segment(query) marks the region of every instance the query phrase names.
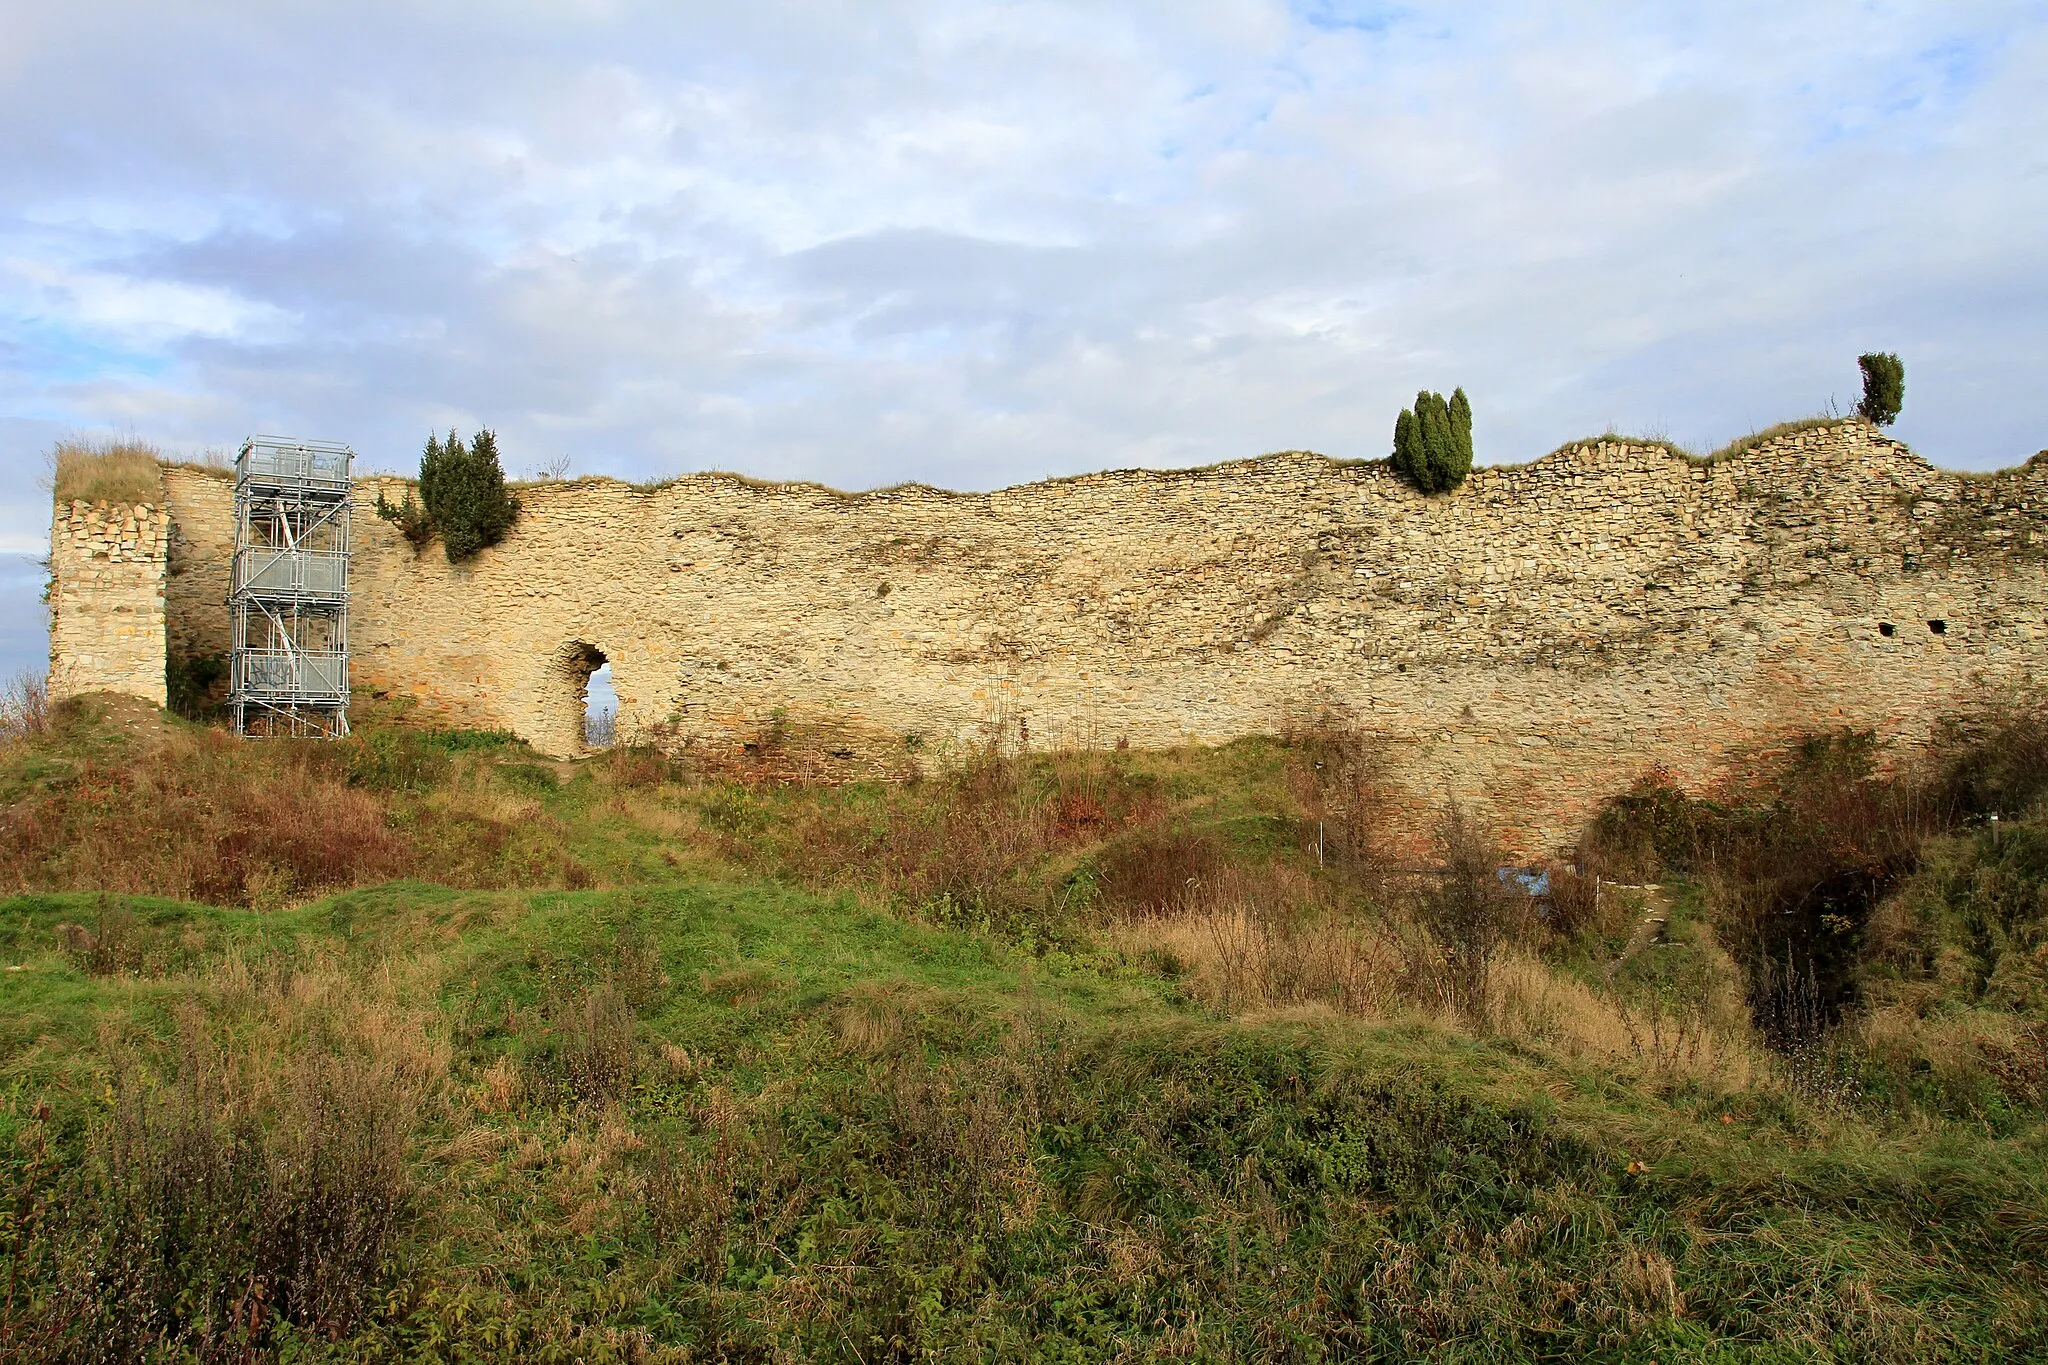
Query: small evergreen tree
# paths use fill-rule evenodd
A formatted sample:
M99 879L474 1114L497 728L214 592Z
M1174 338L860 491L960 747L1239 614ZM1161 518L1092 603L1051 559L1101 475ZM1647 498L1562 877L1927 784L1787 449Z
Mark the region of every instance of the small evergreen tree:
M486 544L499 544L519 512L506 487L506 473L498 461L498 437L485 428L466 443L452 431L447 441L426 437L426 452L420 456L420 501L426 504L426 517L439 536L451 564L473 559Z
M1895 421L1903 406L1903 363L1895 353L1867 353L1860 356L1858 362L1863 376L1863 393L1857 409L1859 414L1876 426L1886 426Z
M1395 470L1417 488L1425 493L1433 491L1433 482L1414 411L1404 408L1397 418L1394 435L1394 446L1391 462Z
M1397 472L1424 494L1447 492L1461 485L1469 474L1472 462L1471 413L1469 402L1460 387L1447 402L1441 394L1425 391L1419 392L1413 409L1403 409L1396 421L1392 463Z
M377 494L375 512L381 518L395 523L403 537L417 550L421 549L432 539L433 529L431 521L410 490L406 492L402 503L394 505L388 501L381 490Z
M1469 401L1461 388L1455 389L1449 404L1451 443L1446 459L1439 472L1447 488L1454 488L1462 484L1469 475L1473 461L1472 414Z

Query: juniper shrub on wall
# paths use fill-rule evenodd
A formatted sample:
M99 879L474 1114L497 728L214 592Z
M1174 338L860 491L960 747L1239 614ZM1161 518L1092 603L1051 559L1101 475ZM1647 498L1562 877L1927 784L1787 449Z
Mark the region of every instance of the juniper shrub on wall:
M1863 394L1857 412L1876 426L1887 426L1897 419L1903 405L1903 363L1895 353L1867 353L1860 356L1858 361L1863 377Z
M1395 469L1420 491L1429 494L1450 491L1464 482L1472 466L1471 411L1469 402L1460 387L1447 402L1441 394L1425 391L1419 392L1413 409L1403 409L1396 421L1392 461Z
M445 440L430 436L422 456L419 475L420 501L416 504L409 492L403 504L393 507L380 494L376 508L380 517L395 522L416 548L438 533L450 562L461 563L502 539L517 518L518 506L508 491L492 430L482 429L467 444L452 429Z

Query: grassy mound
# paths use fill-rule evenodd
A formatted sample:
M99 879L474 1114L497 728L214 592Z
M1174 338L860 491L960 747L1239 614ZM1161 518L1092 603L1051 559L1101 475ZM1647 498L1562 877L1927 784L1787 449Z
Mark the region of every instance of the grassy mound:
M1719 884L1668 885L1659 905L1587 898L1563 868L1547 914L1517 919L1452 877L1422 877L1373 857L1369 770L1355 739L1330 732L1206 751L991 759L901 784L824 788L763 784L633 751L553 765L499 735L433 732L374 715L346 745L231 745L182 722L116 727L74 703L0 754L13 894L0 902L1 1343L20 1360L872 1360L923 1359L1971 1360L2039 1358L2048 1334L2048 1148L2038 1096L1869 1083L1815 1085L1746 1020L1747 970ZM1997 836L1967 827L1933 835L1874 917L1833 1055L1870 1058L1908 996L1935 1015L2030 1010L2038 817ZM1712 830L1781 889L1813 849L1772 852L1755 801L1635 792L1604 826L1612 859L1699 856ZM1471 978L1477 922L1494 943ZM2007 781L1958 764L1948 782Z
M617 892L469 894L399 883L268 915L84 895L19 897L0 906L13 1206L16 1334L64 1360L257 1347L314 1359L749 1358L1102 1358L1126 1352L1217 1358L1716 1358L1720 1349L1772 1342L1789 1358L1958 1358L2020 1353L2048 1331L2048 1301L2025 1273L2048 1239L2039 1139L1886 1132L1760 1091L1630 1087L1606 1072L1417 1024L1368 1026L1325 1013L1233 1022L1125 962L1044 955L785 889L707 884Z

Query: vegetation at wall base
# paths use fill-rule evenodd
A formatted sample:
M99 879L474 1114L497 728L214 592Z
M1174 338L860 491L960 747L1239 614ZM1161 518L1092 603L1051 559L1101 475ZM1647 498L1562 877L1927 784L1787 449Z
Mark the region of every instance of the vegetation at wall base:
M1611 802L1540 910L1500 878L1483 811L1447 810L1430 857L1393 856L1381 755L1342 718L1213 750L914 754L901 782L815 786L770 779L773 755L677 756L628 747L558 764L499 733L437 730L365 697L349 741L246 745L144 706L86 697L0 736L0 1133L0 1350L17 1360L501 1361L1290 1359L2028 1360L2048 1341L2048 1177L2039 971L2048 912L2048 727L2034 698L2001 696L1957 716L1924 761L1903 762L1855 734L1821 734L1700 794L1655 776ZM1779 940L1743 932L1790 907L1844 946L1818 1033L1773 1045L1752 989Z
M197 655L179 654L167 658L166 679L168 706L172 712L188 720L203 721L214 718L223 703L228 672L228 659L218 652Z
M1440 393L1419 391L1414 408L1401 411L1394 428L1393 469L1424 494L1446 493L1461 485L1469 475L1473 458L1470 405L1460 387L1447 402Z
M1904 368L1899 356L1889 353L1867 353L1859 356L1858 362L1862 374L1863 390L1857 409L1858 414L1878 427L1888 426L1897 418L1903 407L1904 389Z

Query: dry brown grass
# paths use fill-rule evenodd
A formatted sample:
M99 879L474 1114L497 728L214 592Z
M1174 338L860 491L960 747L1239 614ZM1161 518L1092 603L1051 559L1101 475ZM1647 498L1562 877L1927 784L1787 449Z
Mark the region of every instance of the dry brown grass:
M1532 953L1505 954L1492 974L1488 1012L1494 1031L1567 1057L1633 1069L1655 1076L1710 1080L1730 1088L1746 1088L1763 1077L1757 1054L1739 1018L1740 1000L1735 1002L1736 1017L1704 1000L1679 1006L1626 999L1554 969Z
M1366 1021L1420 1016L1444 1027L1479 1029L1557 1054L1660 1076L1708 1079L1730 1087L1748 1086L1762 1075L1734 1000L1732 1010L1705 1001L1682 1008L1632 1002L1587 984L1521 949L1503 952L1486 976L1486 998L1476 1009L1447 985L1439 954L1426 934L1396 920L1374 921L1328 915L1291 922L1238 905L1196 908L1115 926L1108 936L1121 950L1175 978L1186 994L1219 1013L1240 1017L1316 1006Z
M132 440L68 441L60 443L52 453L54 498L59 505L76 501L124 504L153 504L161 501L161 456L155 447Z
M1838 426L1860 419L1819 414L1811 417L1780 422L1732 440L1704 458L1700 463L1712 463L1730 459L1784 437L1807 431Z
M589 886L594 876L568 850L568 830L533 801L484 776L442 788L418 789L446 777L445 765L424 775L372 737L328 745L252 746L215 731L187 731L161 726L108 745L96 739L89 707L59 707L49 725L58 769L0 807L0 842L11 855L0 863L0 891L85 890L159 895L272 909L347 887L424 874L456 887Z
M1049 759L1002 754L990 748L929 779L892 787L877 794L786 803L779 808L734 791L710 814L722 854L741 864L773 867L812 887L869 887L911 912L938 920L1010 925L1034 915L1058 912L1062 890L1046 871L1130 830L1139 842L1173 839L1164 827L1165 808L1155 792L1107 755L1059 754Z
M0 870L0 884L17 889L84 889L178 896L218 903L274 907L328 889L401 875L415 866L415 853L370 794L326 777L282 765L253 772L224 736L171 737L158 752L121 761L80 763L67 781L32 793L0 810L0 836L14 853Z
M2048 1102L2048 1024L2001 1009L1967 1007L1925 1012L1904 1001L1879 1005L1859 1017L1852 1026L1857 1045L1898 1075L1923 1074L1944 1092L1954 1096L1995 1095L2013 1105L2038 1106Z
M851 988L833 1010L831 1020L834 1033L849 1051L877 1057L893 1054L913 1028L917 1012L929 1002L928 993L905 982L861 983Z
M1291 923L1240 905L1198 908L1121 925L1110 931L1111 942L1176 979L1186 993L1217 1012L1240 1015L1319 1004L1358 1018L1384 1019L1399 1011L1408 997L1413 960L1398 939L1374 925L1330 919Z

